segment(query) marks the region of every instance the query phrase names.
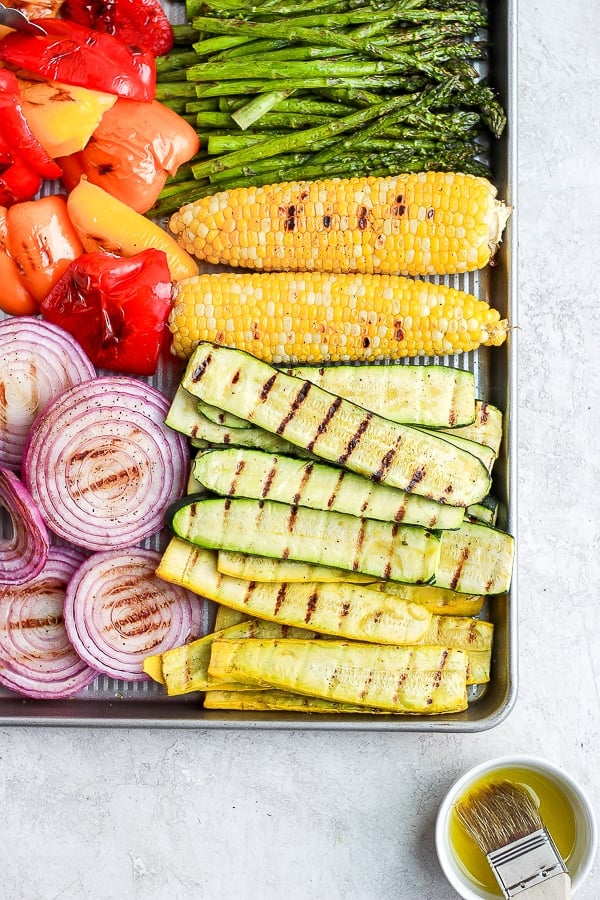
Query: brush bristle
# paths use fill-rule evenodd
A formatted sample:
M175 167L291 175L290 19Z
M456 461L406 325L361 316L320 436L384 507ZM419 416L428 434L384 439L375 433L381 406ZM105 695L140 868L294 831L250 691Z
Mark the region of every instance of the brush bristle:
M508 781L503 781L498 783L492 783L473 791L455 805L455 811L463 826L486 855L493 851L544 827L539 812L528 793L523 789Z

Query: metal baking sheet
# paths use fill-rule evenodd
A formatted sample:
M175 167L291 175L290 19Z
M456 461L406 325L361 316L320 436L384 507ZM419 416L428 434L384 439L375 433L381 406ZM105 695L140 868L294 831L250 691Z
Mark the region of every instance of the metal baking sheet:
M491 682L472 690L470 707L462 713L433 716L385 716L239 712L203 710L199 694L168 698L161 686L149 681L130 683L101 676L74 698L54 701L29 700L5 689L0 689L0 724L163 728L322 729L377 731L473 732L491 729L505 719L516 700L518 667L517 628L517 578L516 563L510 594L488 598L481 615L494 623L495 633ZM490 83L497 89L509 119L503 137L490 148L493 177L500 196L514 208L494 265L480 272L443 279L445 283L470 291L495 306L514 325L517 321L516 282L516 56L517 0L500 0L490 5ZM473 371L479 397L501 408L505 414L505 432L501 451L494 468L494 492L502 503L498 526L517 537L516 470L516 334L514 330L501 348L485 348L474 353L436 358L420 358L419 362L437 362ZM150 382L171 396L182 368L174 362L163 366ZM182 21L183 4L164 4L173 21ZM208 602L205 611L205 630L210 630L214 606ZM164 533L146 545L161 550L166 540Z

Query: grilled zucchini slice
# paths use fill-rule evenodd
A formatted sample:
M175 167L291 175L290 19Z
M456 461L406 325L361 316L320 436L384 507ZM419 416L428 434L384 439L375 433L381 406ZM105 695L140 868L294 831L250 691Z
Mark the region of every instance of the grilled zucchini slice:
M474 375L470 372L446 366L394 365L332 365L323 367L299 366L284 369L285 373L304 380L308 380L331 393L336 394L380 415L403 424L453 428L471 424L475 417L475 394Z
M200 546L328 565L374 576L411 583L427 583L435 577L439 550L439 540L436 534L419 527L356 517L346 514L293 506L277 502L234 498L197 498L186 496L172 515L171 524L174 532L182 538Z
M473 594L495 594L507 592L510 586L514 559L514 538L505 532L477 523L464 522L460 529L454 531L440 532L440 554L435 577L435 584L455 591Z
M435 435L387 420L311 383L285 374L244 352L203 342L197 347L188 364L182 383L185 389L200 399L257 425L324 459L380 482L455 506L467 506L480 500L489 492L490 476L480 460Z
M371 519L417 525L431 529L459 528L464 516L464 508L446 506L416 495L373 482L357 474L322 463L297 459L286 455L276 455L244 448L233 448L221 450L210 450L199 455L194 464L194 477L207 488L217 494L274 501L326 511L340 512Z

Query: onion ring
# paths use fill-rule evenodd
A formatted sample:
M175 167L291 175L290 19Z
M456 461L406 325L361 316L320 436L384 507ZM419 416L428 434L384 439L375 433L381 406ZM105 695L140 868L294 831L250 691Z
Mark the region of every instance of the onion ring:
M67 583L84 559L84 554L74 549L50 546L45 566L39 574L24 586L5 586L0 589L0 683L19 693L35 699L54 699L72 696L94 680L98 673L81 660L70 642L64 625L63 608Z
M0 468L0 507L4 507L10 518L12 527L12 535L7 538L0 538L0 584L23 584L36 576L42 569L47 559L49 547L48 533L44 522L29 492L14 473L10 470Z
M32 423L54 398L71 386L96 377L95 368L75 339L61 328L37 318L24 316L2 320L0 324L0 465L17 472L21 467L23 451Z
M82 659L97 670L113 678L129 681L140 681L149 679L143 670L143 658L189 642L199 636L202 624L202 604L198 596L180 586L165 582L154 574L162 554L151 550L134 548L123 552L108 551L94 554L83 563L72 578L67 590L64 609L65 625L71 642Z
M185 492L190 454L185 437L164 425L170 402L160 391L137 379L127 376L104 376L71 388L58 397L34 423L24 455L23 468L24 480L50 530L68 541L94 551L128 548L160 532L164 524L164 515L170 504Z

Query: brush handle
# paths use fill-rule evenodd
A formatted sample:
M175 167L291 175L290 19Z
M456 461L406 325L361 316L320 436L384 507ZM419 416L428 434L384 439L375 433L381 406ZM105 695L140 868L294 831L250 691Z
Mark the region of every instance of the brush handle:
M533 886L517 895L520 900L570 900L571 896L571 881L568 873L561 873L551 878L547 881Z

